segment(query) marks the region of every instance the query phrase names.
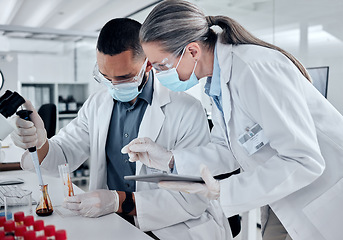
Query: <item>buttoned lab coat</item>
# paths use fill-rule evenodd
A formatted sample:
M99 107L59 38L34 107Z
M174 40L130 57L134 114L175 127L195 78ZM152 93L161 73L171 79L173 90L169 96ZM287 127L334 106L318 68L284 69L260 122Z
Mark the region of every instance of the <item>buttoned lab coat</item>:
M151 231L161 239L231 239L231 232L228 222L217 201L211 202L200 196L159 189L157 184L141 182L136 182L135 198L137 215L136 222L142 231ZM107 90L103 90L94 94L86 101L75 119L55 136L49 140L49 151L41 166L42 171L58 174L58 165L65 163L67 158L72 171L76 169L90 157L90 190L107 188L107 176L105 147L113 106L113 100ZM176 149L195 146L209 142L209 134L206 116L200 102L185 93L174 93L163 87L155 78L152 104L147 107L140 126L138 137L148 137L159 144L168 149ZM136 165L136 175L149 173L149 169L138 161ZM31 160L26 152L23 156L22 165L26 168L32 168Z
M209 165L214 174L219 172L222 161L233 170L239 165L244 172L221 181L221 194L220 201L226 215L229 216L269 204L282 223L293 240L321 240L342 239L343 193L343 119L340 113L303 77L298 69L283 55L277 51L253 45L241 45L237 46L227 45L217 42L217 51L220 68L220 76L224 117L213 104L213 120L215 129L212 133L212 144L191 149L173 151L178 174L195 174L196 169L188 166L214 160ZM258 151L250 156L246 150L238 143L239 136L256 123L261 126L269 142Z

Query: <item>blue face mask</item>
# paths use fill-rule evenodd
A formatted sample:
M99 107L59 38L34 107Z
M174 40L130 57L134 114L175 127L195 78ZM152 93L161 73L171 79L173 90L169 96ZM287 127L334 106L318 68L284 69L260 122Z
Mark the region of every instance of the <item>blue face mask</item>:
M123 102L129 102L137 97L142 91L143 87L139 91L138 88L144 80L144 82L146 82L146 78L145 71L147 63L147 59L146 59L139 73L136 77L138 78L136 81L114 85L113 85L111 81L105 79L101 81L108 89L109 92L112 97L113 98L118 101ZM96 74L98 71L97 69Z
M115 89L110 86L108 86L108 90L111 96L116 100L122 102L128 102L134 99L141 93L142 89L139 92L137 86L135 86L119 89Z
M194 72L195 72L196 66L197 66L197 62L196 62L192 73L189 79L185 81L181 81L178 74L176 70L182 58L185 51L186 50L184 50L176 67L168 70L157 73L156 76L163 86L164 86L173 91L177 92L181 91L185 91L191 88L199 83L199 81Z

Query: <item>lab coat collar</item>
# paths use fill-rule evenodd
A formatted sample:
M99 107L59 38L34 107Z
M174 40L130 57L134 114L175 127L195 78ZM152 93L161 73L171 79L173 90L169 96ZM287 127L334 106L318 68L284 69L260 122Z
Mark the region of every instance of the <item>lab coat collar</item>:
M107 184L107 168L105 148L107 140L108 131L112 114L113 107L114 103L112 96L109 94L107 89L103 90L102 94L103 98L104 104L99 104L99 107L97 117L97 125L98 131L94 131L99 133L100 138L93 138L98 140L96 141L98 142L94 142L94 144L98 144L99 148L105 150L101 153L103 157L99 157L99 161L97 161L97 165L96 167L98 168L96 172L100 173L104 173L102 174L94 174L92 177L97 179L94 179L94 182L101 182L101 186L106 186Z
M218 40L216 44L218 61L220 69L220 75L221 79L224 79L224 82L227 83L230 81L232 65L232 45L230 44L225 44L221 43L218 36Z
M138 135L139 138L145 137L149 137L152 141L156 141L159 134L163 125L165 117L164 113L161 108L171 102L170 96L170 92L168 89L161 85L155 74L154 83L154 88L153 95L152 104L147 106L146 110L141 123ZM136 164L136 174L139 174L142 166L142 164L139 160Z
M158 80L155 75L154 83L154 87L152 103L151 105L148 105L142 120L139 131L138 137L149 137L154 141L156 140L164 121L165 116L163 110L162 112L162 107L171 102L170 97L169 90L160 84Z
M230 44L224 44L220 42L219 37L218 40L216 44L218 61L220 69L221 95L222 93L222 106L224 115L225 123L227 127L228 135L229 136L230 129L229 128L229 122L231 118L231 93L229 88L229 84L228 84L231 78L233 56L232 51L232 45Z

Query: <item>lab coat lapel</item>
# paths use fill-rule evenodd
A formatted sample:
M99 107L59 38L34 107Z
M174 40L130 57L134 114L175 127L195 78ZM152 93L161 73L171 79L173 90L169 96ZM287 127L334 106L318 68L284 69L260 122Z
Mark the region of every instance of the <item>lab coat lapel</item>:
M232 112L231 111L231 95L229 87L229 82L231 78L232 64L232 45L224 44L222 44L219 40L217 43L217 55L219 64L221 71L220 70L221 85L222 101L225 123L227 128L228 134L229 135L230 128L229 127L229 120L230 122Z
M98 171L97 178L100 177L99 179L95 179L99 186L99 180L102 179L107 179L107 174L106 153L105 148L107 139L108 131L112 114L113 107L114 101L113 103L113 98L106 92L105 94L104 92L104 97L103 101L105 101L109 103L107 104L100 104L99 107L97 117L97 125L98 131L97 131L100 137L96 138L98 142L94 142L94 146L98 149L103 149L103 151L99 151L98 154L97 159L93 160L92 165L93 163L92 168L95 164ZM105 182L100 183L101 186L107 185L106 180L105 181Z
M139 138L148 137L155 142L160 132L164 122L165 116L161 108L170 102L170 98L168 90L159 83L158 78L157 80L155 76L154 83L154 89L153 93L152 104L147 107L141 123L138 135ZM142 164L139 160L136 164L136 174L139 174L142 166Z

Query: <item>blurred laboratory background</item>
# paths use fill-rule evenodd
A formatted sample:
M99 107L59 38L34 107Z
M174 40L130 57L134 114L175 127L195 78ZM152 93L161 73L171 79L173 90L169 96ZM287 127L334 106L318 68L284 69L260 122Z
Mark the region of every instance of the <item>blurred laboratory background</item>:
M155 5L162 1L152 0L130 0L124 1L114 0L0 0L0 96L7 90L17 91L25 97L31 100L37 109L43 109L43 114L48 115L52 105L57 106L54 129L52 135L76 117L77 112L89 95L101 87L92 77L92 71L96 60L95 55L96 40L100 29L109 19L121 17L129 17L142 22ZM343 1L335 0L189 0L202 8L207 15L226 15L236 20L256 36L266 41L274 44L288 51L298 58L310 72L318 89L333 105L343 115L343 103L342 99L343 83ZM201 100L210 117L210 101L203 91L204 78L200 84L189 93ZM88 166L82 166L82 171L75 173L74 182L87 184ZM44 111L43 104L47 110Z

